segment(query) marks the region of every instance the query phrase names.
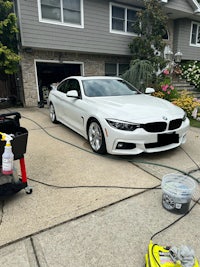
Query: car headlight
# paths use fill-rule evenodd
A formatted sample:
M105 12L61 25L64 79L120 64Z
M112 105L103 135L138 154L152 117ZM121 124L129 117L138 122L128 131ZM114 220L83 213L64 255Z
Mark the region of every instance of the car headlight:
M140 127L140 124L128 123L130 122L123 121L112 119L106 119L107 123L112 127L120 130L130 131L134 131L136 129Z

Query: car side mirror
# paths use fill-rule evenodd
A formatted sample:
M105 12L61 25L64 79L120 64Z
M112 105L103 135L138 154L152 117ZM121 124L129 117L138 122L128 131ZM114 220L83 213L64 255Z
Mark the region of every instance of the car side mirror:
M150 87L147 87L145 90L145 94L151 94L155 92L155 89Z
M67 92L66 96L68 97L77 98L78 100L79 97L78 92L75 90L71 90Z

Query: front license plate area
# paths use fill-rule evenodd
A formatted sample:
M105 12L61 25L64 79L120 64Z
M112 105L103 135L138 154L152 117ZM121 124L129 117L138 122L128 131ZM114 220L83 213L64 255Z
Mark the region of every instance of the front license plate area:
M166 145L174 143L178 143L179 141L179 135L175 133L171 133L169 134L158 134L158 143L163 144L161 145Z

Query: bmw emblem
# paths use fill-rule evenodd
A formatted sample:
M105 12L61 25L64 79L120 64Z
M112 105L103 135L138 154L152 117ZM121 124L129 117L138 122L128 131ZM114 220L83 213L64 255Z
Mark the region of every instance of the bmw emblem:
M163 117L162 116L163 120L168 120L168 118L164 116Z

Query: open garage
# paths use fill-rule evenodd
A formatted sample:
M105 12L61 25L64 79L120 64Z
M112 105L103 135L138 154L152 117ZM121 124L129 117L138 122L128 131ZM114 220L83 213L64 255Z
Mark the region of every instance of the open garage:
M38 87L38 103L42 102L46 103L47 97L48 97L48 93L51 88L51 85L59 82L65 78L71 76L78 75L82 75L82 63L65 63L49 62L45 62L37 61L36 64L37 77Z

